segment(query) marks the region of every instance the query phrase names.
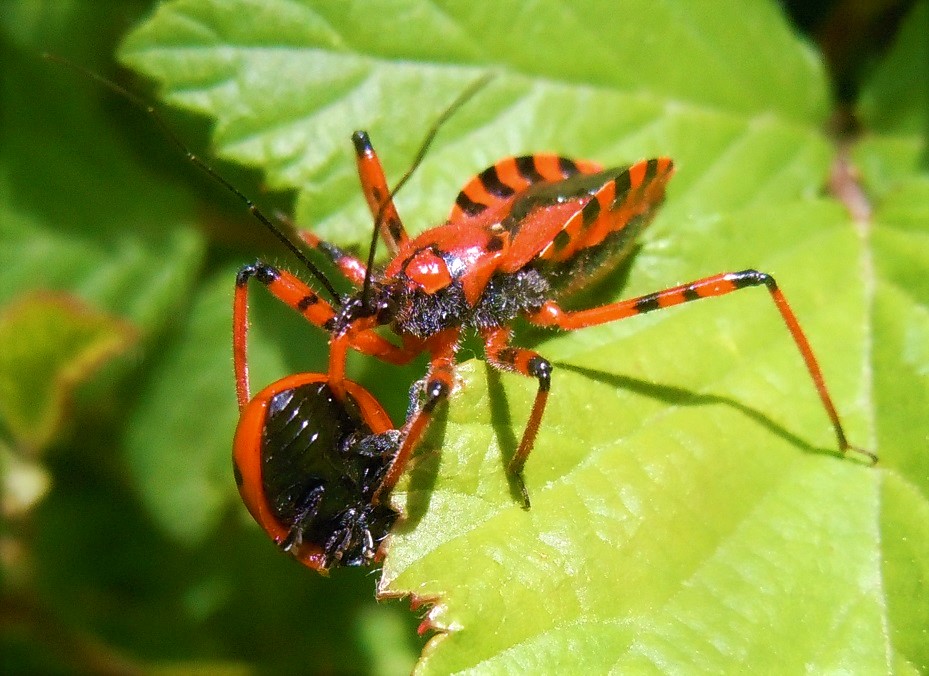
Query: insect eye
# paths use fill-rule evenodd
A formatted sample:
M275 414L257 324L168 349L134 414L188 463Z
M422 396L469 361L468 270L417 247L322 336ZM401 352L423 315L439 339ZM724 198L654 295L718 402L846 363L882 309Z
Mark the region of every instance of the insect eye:
M418 287L427 293L432 294L450 285L452 281L452 277L443 259L433 251L429 249L424 249L413 255L409 260L405 268L406 276Z

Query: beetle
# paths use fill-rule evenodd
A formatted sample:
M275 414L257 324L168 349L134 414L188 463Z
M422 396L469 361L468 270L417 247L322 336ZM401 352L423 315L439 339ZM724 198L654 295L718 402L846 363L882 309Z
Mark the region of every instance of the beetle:
M302 373L281 378L247 400L242 407L233 445L233 467L237 487L250 514L281 549L292 554L301 563L324 574L332 565L367 565L380 559L381 545L399 514L387 504L373 502L373 497L399 447L399 432L377 400L366 389L351 381L345 381L345 395L341 400L334 395L324 374ZM247 317L236 314L236 326L244 328ZM248 377L240 370L236 378Z

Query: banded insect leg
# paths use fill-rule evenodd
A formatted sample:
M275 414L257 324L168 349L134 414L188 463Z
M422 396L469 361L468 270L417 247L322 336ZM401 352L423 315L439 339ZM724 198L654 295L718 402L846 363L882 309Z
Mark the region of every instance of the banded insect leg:
M428 372L421 390L422 404L411 413L402 431L402 443L374 497L374 502L385 498L396 484L403 472L414 450L426 431L437 406L448 398L454 385L455 365L455 353L459 343L460 329L449 329L438 334L430 342L429 348L431 355Z
M502 370L510 371L538 379L538 388L531 411L518 448L508 464L507 472L515 480L523 498L523 505L527 510L530 506L530 501L523 477L523 471L527 458L533 447L544 412L550 387L552 367L551 363L534 351L509 345L510 332L503 328L483 329L482 334L485 345L485 353L489 363Z
M552 301L546 302L539 311L529 317L530 321L538 325L566 329L578 329L602 324L646 313L705 298L721 296L749 287L764 286L778 310L804 362L806 368L834 430L839 448L842 452L855 451L876 462L878 457L869 451L854 446L849 443L835 406L827 388L823 374L808 340L782 292L771 275L754 270L745 270L738 272L717 274L706 278L639 297L580 311L565 311Z

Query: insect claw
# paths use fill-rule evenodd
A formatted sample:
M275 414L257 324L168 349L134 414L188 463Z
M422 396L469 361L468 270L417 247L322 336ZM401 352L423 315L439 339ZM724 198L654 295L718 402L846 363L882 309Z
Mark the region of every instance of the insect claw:
M531 507L531 503L528 492L522 472L521 471L510 475L511 487L512 492L520 499L522 508L527 511L529 511Z
M875 466L878 462L879 458L875 453L859 447L851 445L848 445L844 450L845 453L853 452L865 457L870 461L870 466Z

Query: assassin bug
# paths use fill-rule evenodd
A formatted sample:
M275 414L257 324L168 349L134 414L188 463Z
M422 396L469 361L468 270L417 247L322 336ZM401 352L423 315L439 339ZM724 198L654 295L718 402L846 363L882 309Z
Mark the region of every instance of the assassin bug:
M521 474L537 434L549 395L553 365L537 352L510 344L511 325L519 315L536 325L567 330L589 327L759 285L768 291L800 353L836 435L840 451L856 450L876 461L875 455L850 445L809 342L772 275L754 270L718 274L646 295L585 310L567 311L556 300L584 286L591 278L615 267L625 258L662 201L674 167L671 158L660 157L606 170L590 161L576 161L549 153L505 158L470 179L458 195L447 222L411 239L407 236L394 205L379 161L366 132L352 135L361 183L378 231L393 256L381 273L354 258L309 235L306 242L327 254L360 289L336 311L293 275L259 263L253 273L275 296L330 332L329 384L336 393L344 393L346 352L351 348L393 363L403 363L425 350L431 358L422 389L422 401L405 422L401 444L374 498L385 496L396 483L438 405L452 390L456 353L463 330L475 329L483 339L487 361L495 367L538 380L537 393L519 445L509 463L508 474L517 482L526 509L530 500ZM388 324L402 341L400 347L386 341L371 329Z
M430 355L429 370L423 382L421 402L404 425L402 442L374 498L381 498L393 488L427 426L436 406L448 396L453 384L455 355L463 329L475 329L483 338L487 360L495 367L537 379L538 387L528 422L507 470L520 489L525 507L530 502L521 474L540 425L550 390L552 365L537 352L510 345L510 325L520 315L537 325L568 330L593 326L705 298L724 295L747 287L762 286L767 290L800 353L836 435L840 451L855 450L876 461L875 455L850 445L809 342L772 275L754 270L718 274L635 298L585 310L565 311L556 300L584 286L587 280L622 261L663 200L666 185L673 172L673 162L664 156L606 170L594 163L545 154L505 158L474 177L462 188L446 223L409 239L399 218L378 158L365 132L352 135L361 183L379 233L393 256L383 271L376 272L368 265L307 233L304 241L326 254L360 290L335 309L293 275L261 263L243 271L265 284L272 294L330 332L329 385L340 397L344 393L346 352L351 348L393 363L404 363L424 351ZM402 341L397 347L371 330L389 325Z
M358 290L348 298L339 297L318 270L301 255L301 260L332 296L331 304L293 274L259 261L242 269L236 283L236 307L246 308L248 280L257 279L276 297L331 334L327 385L334 397L344 404L358 392L345 376L345 360L349 348L400 365L425 352L431 358L417 401L402 429L399 444L369 502L382 503L397 482L437 407L452 390L456 353L463 330L477 330L484 342L487 359L493 366L538 380L537 393L517 451L508 464L508 474L517 482L526 508L530 501L521 475L545 412L553 366L537 352L510 344L510 326L519 315L536 325L569 330L593 326L753 286L764 286L785 322L831 422L841 451L856 450L875 460L875 456L849 444L812 349L787 302L771 275L753 270L719 274L636 298L585 310L565 311L557 301L622 262L663 200L666 185L674 170L671 159L660 157L606 170L595 164L543 153L505 159L474 176L460 192L447 222L414 238L408 238L392 199L412 170L390 192L379 160L365 131L352 136L362 188L374 219L374 232L367 263L305 232L302 241L329 257ZM249 402L245 348L246 322L240 322L234 334L238 398L243 411ZM246 198L186 150L188 156L242 199L258 219L282 239L287 239ZM379 234L392 256L383 271L374 270L374 244ZM398 346L374 330L388 325L401 340ZM434 134L434 129L421 149L414 170Z

